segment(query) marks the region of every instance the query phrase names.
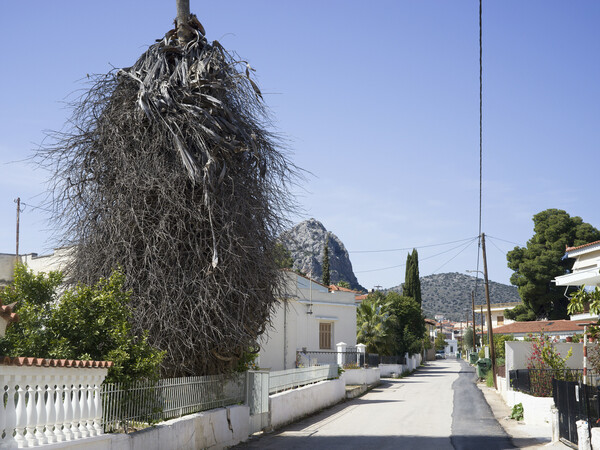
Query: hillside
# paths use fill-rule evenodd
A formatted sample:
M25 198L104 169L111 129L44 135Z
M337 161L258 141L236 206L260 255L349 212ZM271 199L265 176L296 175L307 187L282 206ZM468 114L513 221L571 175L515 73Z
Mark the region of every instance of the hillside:
M426 317L432 318L437 314L442 314L448 319L455 321L465 321L466 311L471 311L471 293L475 285L475 277L455 272L437 274L421 277L423 308ZM490 303L519 302L520 298L516 287L490 281ZM485 293L483 281L480 277L478 285L477 295L475 299L475 304L485 304ZM402 293L402 286L396 286L389 289Z

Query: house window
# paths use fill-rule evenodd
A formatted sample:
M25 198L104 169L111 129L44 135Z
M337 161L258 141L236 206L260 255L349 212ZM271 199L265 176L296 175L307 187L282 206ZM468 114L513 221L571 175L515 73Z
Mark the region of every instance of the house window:
M504 317L502 316L498 316L497 320L497 324L499 325L503 325L504 323Z
M321 322L319 325L319 349L332 349L332 323L328 322L329 323Z

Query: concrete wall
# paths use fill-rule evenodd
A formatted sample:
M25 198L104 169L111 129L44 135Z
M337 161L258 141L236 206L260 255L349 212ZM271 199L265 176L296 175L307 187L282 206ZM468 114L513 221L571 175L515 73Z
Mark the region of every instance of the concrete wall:
M380 383L380 368L361 368L359 369L348 369L343 373L342 377L346 385L372 385Z
M505 341L506 369L507 379L509 370L523 369L527 369L527 361L531 354L532 350L532 343L524 341ZM556 343L555 346L558 352L562 357L566 357L568 351L572 348L572 355L566 362L567 367L575 369L583 369L583 343Z
M27 265L34 273L39 273L43 272L46 273L52 271L64 271L72 259L72 254L75 249L74 247L63 247L54 250L54 253L47 255L43 255L39 256L34 253L21 256L21 261Z
M552 427L552 408L554 404L552 397L536 397L520 392L505 389L506 384L506 380L498 376L498 384L500 393L507 405L512 408L515 404L522 403L524 412L524 423L531 425ZM504 387L500 388L501 384Z
M0 254L0 286L8 284L13 281L15 258L15 254Z
M337 404L345 398L345 382L342 378L334 380L330 380L272 395L269 398L269 408L271 419L271 426L274 430L327 407Z
M407 371L407 366L400 364L380 364L379 367L380 373L380 377L390 377L394 374L401 375L406 369Z
M44 449L121 450L140 450L211 449L220 449L235 445L248 439L249 433L249 407L237 405L229 407L211 410L171 420L137 432L128 434L108 434L83 440L53 444L43 446Z

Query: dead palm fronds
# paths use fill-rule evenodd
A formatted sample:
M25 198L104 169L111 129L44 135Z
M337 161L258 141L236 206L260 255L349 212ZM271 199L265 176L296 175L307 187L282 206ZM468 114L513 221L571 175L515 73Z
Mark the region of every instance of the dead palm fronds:
M64 244L76 244L75 261L69 273L72 280L93 282L120 266L126 274L128 286L133 292L135 325L139 331L149 330L152 343L167 352L164 368L165 375L204 374L226 371L263 331L276 298L279 274L272 255L275 239L284 224L284 212L294 205L288 187L297 172L280 148L280 142L270 129L270 121L259 90L252 78L252 67L224 49L217 41L209 43L199 22L193 17L149 48L132 67L95 77L89 91L75 103L71 131L54 135L56 143L37 154L42 164L52 169L52 199L56 222L64 233Z

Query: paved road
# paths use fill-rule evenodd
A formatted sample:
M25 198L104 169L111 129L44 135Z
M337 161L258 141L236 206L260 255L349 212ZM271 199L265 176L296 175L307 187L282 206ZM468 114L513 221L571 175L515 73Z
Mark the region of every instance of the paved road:
M253 439L237 448L284 449L424 449L446 450L479 449L490 450L515 448L506 434L494 418L481 392L475 385L473 369L462 361L447 359L428 363L411 376L400 380L384 380L381 385L359 398L343 403L276 432Z

